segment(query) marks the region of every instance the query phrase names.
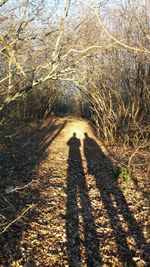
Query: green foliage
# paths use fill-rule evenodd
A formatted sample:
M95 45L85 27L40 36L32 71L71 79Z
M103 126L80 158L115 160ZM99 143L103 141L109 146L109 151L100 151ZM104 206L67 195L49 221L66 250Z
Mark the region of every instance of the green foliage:
M131 180L131 174L128 169L129 168L123 167L120 169L120 177L125 181L129 180L130 178Z

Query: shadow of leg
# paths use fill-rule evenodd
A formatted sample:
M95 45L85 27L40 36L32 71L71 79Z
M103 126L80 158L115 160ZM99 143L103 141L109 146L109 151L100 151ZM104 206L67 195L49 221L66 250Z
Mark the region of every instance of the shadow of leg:
M92 212L92 209L88 192L88 189L86 184L86 180L84 174L83 174L78 178L80 197L81 208L83 220L84 237L84 241L86 252L86 258L87 266L89 267L100 266L101 262L102 262L99 253L99 240L97 232L96 226Z
M134 239L139 250L140 248L141 252L141 256L144 261L148 263L148 261L147 257L144 252L147 246L142 230L140 226L137 222L133 214L130 209L124 196L122 191L121 190L117 184L116 186L117 190L117 194L114 194L114 197L117 205L119 209L120 210L123 217L127 224L129 229L129 233ZM144 250L142 248L143 246ZM147 253L148 255L148 252Z
M66 225L67 245L68 256L69 262L69 266L74 267L79 266L79 263L81 263L80 246L79 224L79 218L77 202L77 190L76 179L75 175L71 172L68 172L67 185L67 206Z
M124 263L129 264L126 266L136 266L133 260L134 252L129 249L127 241L127 236L125 231L124 231L119 218L117 210L112 203L111 194L104 189L102 185L97 185L97 186L99 189L102 201L106 210L108 215L111 228L113 231L117 248L118 254L118 256L122 263Z

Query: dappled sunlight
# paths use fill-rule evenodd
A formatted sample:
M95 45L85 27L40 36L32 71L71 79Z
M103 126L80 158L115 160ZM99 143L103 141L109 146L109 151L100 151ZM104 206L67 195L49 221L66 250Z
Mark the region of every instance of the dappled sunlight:
M125 262L130 265L134 266L135 260L138 259L140 267L147 262L147 248L146 237L143 233L142 224L137 218L137 212L139 215L139 206L147 205L145 200L138 203L138 210L131 206L133 193L137 202L141 193L137 194L136 188L132 188L132 194L126 194L123 183L118 176L118 169L104 150L102 143L96 139L87 122L81 119L67 117L58 119L52 122L48 121L40 124L40 128L35 127L28 130L28 136L23 130L6 152L7 156L11 161L5 171L12 170L12 166L16 166L16 176L11 179L11 184L15 187L14 182L18 182L21 175L24 183L29 182L29 186L21 191L15 192L17 197L12 204L22 212L27 209L30 204L34 204L34 209L25 213L25 226L22 220L15 236L17 223L11 226L14 247L11 246L11 241L7 242L7 231L3 237L2 242L7 245L9 249L5 250L1 246L1 254L8 257L8 252L12 255L16 250L16 245L18 253L19 259L12 260L11 264L25 264L37 266L59 266L61 265L71 267L81 266L94 267L104 264L108 267L113 262L114 266L122 266L121 264ZM9 201L13 201L14 195L9 193L4 195ZM17 164L22 156L22 168ZM17 150L18 154L11 158L12 153ZM145 211L144 224L149 212ZM3 182L6 174L3 172ZM14 214L11 208L9 214ZM5 199L1 198L4 206ZM7 216L7 208L5 211Z
M150 48L150 0L63 0L0 0L0 267L132 267L146 267L149 263L149 237L148 233L149 213L149 171L150 119L150 66L149 62Z

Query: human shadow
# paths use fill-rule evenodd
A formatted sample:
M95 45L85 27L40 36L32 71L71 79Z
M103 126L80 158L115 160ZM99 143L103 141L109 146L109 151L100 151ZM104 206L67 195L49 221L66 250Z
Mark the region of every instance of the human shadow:
M33 123L25 123L21 122L14 125L8 125L0 129L0 202L0 232L3 230L4 226L16 219L26 208L32 204L40 205L40 200L39 196L40 192L40 186L36 186L39 181L39 176L36 172L37 168L42 161L46 159L49 147L65 126L66 122L58 122L57 119L49 119L46 121L40 121ZM19 241L23 232L29 225L29 221L31 222L34 218L38 216L35 208L26 214L26 219L22 218L14 223L2 234L0 233L0 265L2 260L8 267L10 259L14 260L19 254ZM50 170L44 173L40 183L45 187L50 175ZM33 181L35 179L35 186L30 186L21 190L11 192L11 188L23 187ZM6 191L8 188L8 194Z
M82 164L80 149L81 144L80 139L77 138L75 132L72 137L68 140L67 144L69 147L68 165L67 178L67 206L66 223L67 245L67 249L69 262L69 266L72 267L81 266L81 245L85 246L85 251L86 263L88 267L97 266L96 264L101 263L101 259L99 255L99 242L96 227L92 213L92 209L88 193L88 189L85 176L84 171ZM80 227L79 216L81 214L83 221L83 230L84 240L81 239ZM81 208L78 207L78 200L80 203Z
M146 247L145 239L141 229L129 207L127 202L119 185L118 180L118 170L114 167L112 162L110 158L106 156L99 146L95 140L90 137L85 132L84 145L84 153L87 163L88 172L95 177L96 185L100 192L100 196L105 208L109 218L110 224L114 234L115 240L117 246L118 256L123 264L127 263L127 266L136 266L133 258L135 255L134 251L129 248L127 241L128 234L123 228L123 226L120 220L119 215L123 215L122 216L127 225L129 230L129 234L135 239L136 246L141 252L143 260L147 261L146 260L146 255L144 251L144 247ZM114 204L112 199L114 199L116 206Z

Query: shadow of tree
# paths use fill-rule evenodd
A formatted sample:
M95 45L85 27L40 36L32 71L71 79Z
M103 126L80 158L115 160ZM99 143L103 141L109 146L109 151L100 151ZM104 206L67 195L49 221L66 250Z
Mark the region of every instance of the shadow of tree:
M129 148L126 148L126 152L123 148L121 150L120 147L122 145L118 143L116 146L116 144L112 145L111 149L103 143L103 144L106 148L110 156L115 162L119 164L122 163L126 166L128 166L130 156L134 153L135 149L131 147L129 151ZM149 159L149 153L145 151L142 151L147 155L143 156L142 154L139 156L134 158L134 159L132 162L132 173L136 172L141 174L141 171L143 174L143 168L145 174L149 173L148 166L149 168L148 161L149 163L148 157ZM139 182L136 176L135 175L131 175L131 179L136 190L137 191L142 195L143 199L143 200L150 201L149 192L146 192L145 188L140 187ZM118 147L119 149L113 151L113 145L116 149ZM136 164L137 162L136 161L141 164ZM146 176L146 179L142 178L145 180L148 178ZM103 142L102 139L101 142ZM134 162L135 159L135 163ZM133 165L135 164L135 166Z
M127 202L120 187L118 182L118 178L117 169L115 169L110 159L107 157L105 155L95 140L89 137L87 133L85 133L84 144L84 154L87 161L88 172L95 177L96 185L100 192L100 196L108 215L111 227L113 231L117 247L119 257L122 263L127 264L127 266L136 266L133 260L133 256L135 255L134 251L129 248L127 240L128 234L134 238L137 247L141 252L143 260L146 262L146 256L143 248L146 248L146 244L144 236L141 229L129 207ZM119 216L121 214L123 218L128 227L128 232L124 230ZM113 202L113 198L116 204L115 206Z
M38 175L36 178L36 170L41 161L43 161L47 156L47 149L65 126L66 122L59 123L56 119L50 119L45 122L39 122L32 124L22 124L10 129L10 127L2 129L0 134L1 138L0 145L0 208L0 230L2 231L5 225L12 221L27 208L30 204L34 203L36 204L40 197L38 197L40 188L38 186L34 186L10 193L6 193L6 189L11 187L22 186L29 183L34 179L38 179ZM0 263L4 262L8 266L10 259L17 259L19 251L18 245L23 231L27 228L29 220L31 221L34 216L37 216L36 211L33 209L24 217L11 226L9 229L0 236Z
M95 265L101 262L99 254L99 242L96 227L92 213L92 209L88 193L88 190L85 177L83 168L82 163L80 151L80 139L77 138L75 132L72 137L68 140L67 144L69 147L68 168L67 177L67 206L66 225L67 243L67 247L69 262L69 266L73 267L74 266L81 266L81 243L85 248L85 254L86 262L87 266L97 266ZM79 216L81 214L83 221L83 230L84 240L81 239ZM79 200L81 208L77 205Z

